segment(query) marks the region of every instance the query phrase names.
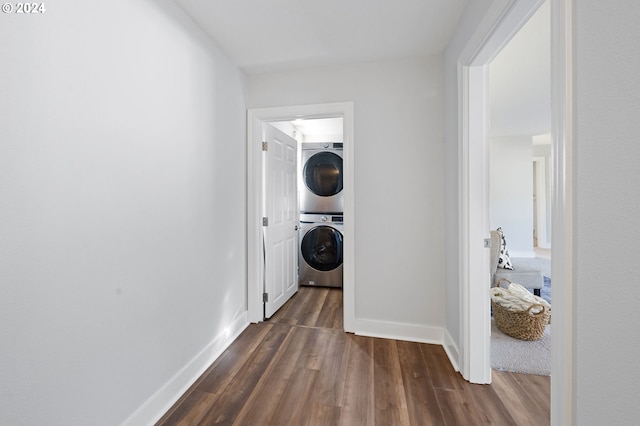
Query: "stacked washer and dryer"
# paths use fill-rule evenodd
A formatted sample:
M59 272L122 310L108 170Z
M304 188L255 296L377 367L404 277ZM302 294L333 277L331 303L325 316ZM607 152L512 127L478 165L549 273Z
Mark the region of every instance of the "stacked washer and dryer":
M301 150L300 221L299 285L343 287L343 208L344 204L343 193L343 143L302 143Z

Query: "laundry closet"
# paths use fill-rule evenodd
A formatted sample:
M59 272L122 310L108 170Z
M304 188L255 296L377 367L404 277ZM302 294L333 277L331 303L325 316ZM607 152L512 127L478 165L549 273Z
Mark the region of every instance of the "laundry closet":
M299 211L298 268L298 285L343 288L343 250L344 246L343 223L344 198L343 193L343 159L342 118L296 120L289 123L299 144L298 179Z

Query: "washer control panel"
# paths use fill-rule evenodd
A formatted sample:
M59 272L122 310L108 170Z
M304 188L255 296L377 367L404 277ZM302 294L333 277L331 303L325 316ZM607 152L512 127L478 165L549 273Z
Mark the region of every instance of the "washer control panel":
M320 222L335 223L343 223L343 216L341 215L312 214L300 214L299 221L303 223L316 223Z

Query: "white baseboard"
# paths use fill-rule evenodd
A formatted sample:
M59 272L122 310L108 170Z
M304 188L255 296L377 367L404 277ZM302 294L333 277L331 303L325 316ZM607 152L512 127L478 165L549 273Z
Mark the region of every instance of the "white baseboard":
M460 371L459 366L459 350L453 339L446 329L440 327L426 326L412 324L388 322L374 320L356 319L356 330L355 334L363 336L408 341L441 345L450 361L455 371Z
M204 372L245 329L249 324L246 310L235 319L225 332L218 336L211 342L176 374L159 389L128 418L121 425L154 425L192 385Z
M355 334L370 337L384 338L442 345L444 336L443 329L439 327L426 326L420 325L379 321L375 320L356 319L356 329Z
M444 333L444 340L443 347L455 371L460 371L459 366L459 351L457 346L455 342L447 330L445 328Z

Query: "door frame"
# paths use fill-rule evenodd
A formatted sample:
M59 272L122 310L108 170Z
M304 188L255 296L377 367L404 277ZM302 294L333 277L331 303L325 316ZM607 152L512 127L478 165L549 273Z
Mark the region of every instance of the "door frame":
M291 121L297 119L306 119L343 117L343 159L345 163L344 172L344 238L347 243L344 245L343 284L344 331L355 332L355 284L354 261L355 257L354 202L354 102L335 103L261 108L252 108L247 110L247 269L247 305L249 322L255 323L263 321L262 293L263 273L263 249L261 237L263 196L262 191L262 164L261 155L262 133L261 135L262 123L276 121Z
M536 197L535 210L535 225L537 232L537 246L541 248L550 249L551 247L547 237L547 232L548 228L547 221L547 192L546 188L547 184L547 172L546 157L533 157L533 165L535 172L534 184Z
M488 325L489 311L485 307L489 298L489 275L485 273L487 252L482 243L488 236L483 217L488 214L487 164L486 159L488 144L484 130L488 122L488 90L486 78L486 66L538 8L544 0L495 0L460 56L458 63L459 129L459 178L460 283L460 370L465 379L477 383L490 383L490 329ZM551 75L553 192L552 197L552 275L554 280L562 283L553 292L555 309L552 337L551 400L551 424L562 425L575 423L575 316L573 295L575 286L573 270L575 248L573 244L574 180L573 92L574 82L573 55L573 28L574 0L551 0Z
M490 338L491 330L489 300L490 277L489 252L486 241L490 241L489 228L489 144L488 140L489 120L489 64L502 49L532 16L544 0L494 0L474 33L458 58L459 134L458 148L459 156L458 168L459 220L458 225L460 234L459 247L460 307L460 369L463 377L473 383L491 383L490 351Z
M576 408L575 387L576 368L575 335L575 312L574 297L576 284L574 275L575 249L573 242L574 234L575 179L574 156L575 150L574 133L573 91L574 85L574 50L573 46L574 34L574 0L551 0L551 74L552 134L552 176L551 229L552 263L551 267L553 280L563 284L553 289L554 304L561 308L554 310L553 329L551 336L552 349L551 388L551 425L574 424Z

